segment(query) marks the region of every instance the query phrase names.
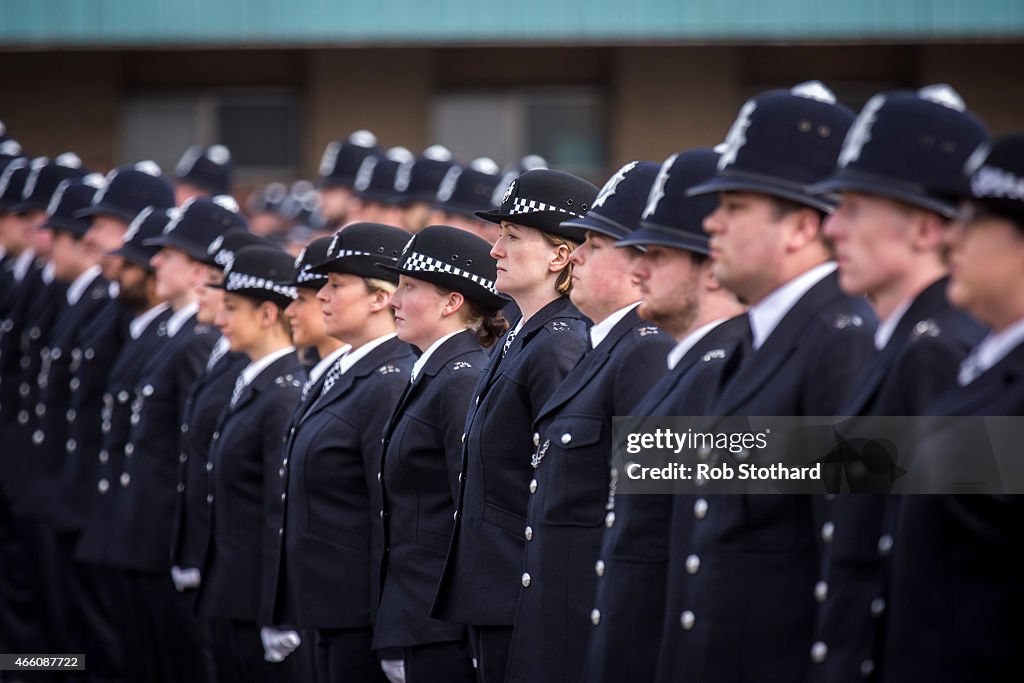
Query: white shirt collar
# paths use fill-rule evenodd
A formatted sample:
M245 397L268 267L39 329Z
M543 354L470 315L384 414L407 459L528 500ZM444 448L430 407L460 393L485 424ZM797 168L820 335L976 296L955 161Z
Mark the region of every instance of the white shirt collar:
M193 317L198 311L198 302L193 302L173 313L167 322L167 332L169 337L175 336L189 319Z
M340 347L319 361L309 372L309 379L310 385L316 383L323 374L345 353L351 349L351 345L345 344Z
M1015 348L1024 342L1024 317L1001 332L987 335L975 348L963 364L973 363L975 370L972 380L982 373L990 369L1000 361Z
M603 341L618 322L628 314L632 310L638 306L640 302L638 301L617 310L598 323L594 324L590 330L591 348L597 348L599 344Z
M17 282L22 282L26 276L31 265L35 257L35 252L31 249L25 249L16 259L13 271L13 275Z
M68 304L74 306L81 298L87 289L101 272L101 267L98 265L94 265L79 275L69 286L66 295Z
M835 270L837 266L836 262L830 261L818 265L801 274L775 290L758 303L750 307L749 316L754 350L759 349L786 315L807 292Z
M350 350L339 359L340 370L343 375L360 360L374 349L389 340L396 337L396 333L391 333L377 338L366 343L354 350Z
M414 381L430 357L444 342L465 330L460 330L448 334L440 338L430 345L422 354L413 365L410 378L410 382Z
M691 332L682 339L669 353L667 357L668 370L674 369L690 349L691 349L710 332L726 320L728 318L721 318L708 323Z
M268 367L277 360L289 354L295 352L295 346L289 346L273 352L253 361L243 369L240 375L243 387L250 384Z
M915 299L911 298L901 303L886 320L880 322L876 330L874 337L874 345L877 351L881 351L890 341L898 325Z
M132 339L138 339L143 333L154 319L170 307L165 301L153 307L143 313L135 317L129 324L129 331Z
M46 285L49 285L53 283L55 279L55 265L51 262L46 262L41 273L41 278Z

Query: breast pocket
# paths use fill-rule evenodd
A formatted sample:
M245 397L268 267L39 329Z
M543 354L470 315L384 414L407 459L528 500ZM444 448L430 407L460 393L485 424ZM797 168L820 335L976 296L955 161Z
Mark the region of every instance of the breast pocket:
M538 467L548 468L548 476L544 477L543 518L546 523L567 526L597 526L602 523L606 512L605 507L608 497L609 473L608 439L602 439L603 433L611 428L599 417L566 417L555 421L546 431L542 445L548 440L548 449Z

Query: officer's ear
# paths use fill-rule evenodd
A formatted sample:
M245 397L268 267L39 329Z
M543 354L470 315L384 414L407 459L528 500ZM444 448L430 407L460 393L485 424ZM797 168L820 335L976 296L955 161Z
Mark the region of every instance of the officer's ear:
M828 250L827 239L824 234L822 214L814 208L804 206L787 214L786 218L790 226L789 234L787 240L787 252L799 252L809 245L816 244Z
M447 292L445 304L442 310L442 318L446 318L456 313L463 308L465 301L464 295L458 292L452 291Z
M258 307L258 313L261 326L265 328L271 327L277 324L281 316L281 310L275 303L268 301L261 301Z
M929 211L915 210L911 221L909 235L910 246L914 251L923 252L940 252L944 250L945 235L949 227L949 220Z

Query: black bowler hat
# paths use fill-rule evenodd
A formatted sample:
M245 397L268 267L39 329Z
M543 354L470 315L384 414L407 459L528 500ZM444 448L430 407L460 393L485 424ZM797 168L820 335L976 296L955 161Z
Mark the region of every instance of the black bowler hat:
M453 155L447 148L441 145L432 145L410 163L401 164L395 177L393 202L404 205L420 202L433 202L443 180L450 169L455 166Z
M652 186L660 170L659 164L641 161L633 161L620 168L603 186L584 217L564 222L563 227L575 228L599 233L615 239L622 239L637 228Z
M151 260L161 248L148 245L153 237L160 235L166 226L172 219L172 210L161 207L146 207L139 212L129 225L122 247L110 253L119 256L151 272L155 270L150 264Z
M318 290L327 282L328 278L324 272L314 270L314 266L322 263L327 260L330 246L335 236L326 236L312 241L302 250L294 262L294 271L289 280L281 283L304 288Z
M223 145L218 144L206 147L195 145L188 148L176 166L175 173L176 180L192 185L213 195L222 195L230 193L232 186L233 165L229 149Z
M713 176L717 169L719 154L710 148L695 148L669 157L663 164L652 187L637 230L619 242L618 246L638 246L655 245L685 250L705 255L709 254L709 236L703 228L703 220L718 206L718 198L713 193L689 197L688 190Z
M396 199L395 184L396 179L402 166L411 167L414 161L412 153L404 147L397 146L391 148L382 156L372 156L365 159L358 172L354 187L360 199L367 202L373 202L392 205L397 203Z
M964 167L968 156L990 137L983 124L965 109L964 103L953 89L945 85L927 86L919 91L899 91L876 94L866 104L849 130L831 177L815 185L812 190L820 193L857 192L883 196L931 211L949 218L955 215L957 208L956 196L962 189Z
M238 251L233 262L224 270L225 280L223 284L210 286L212 287L260 301L270 301L283 308L297 298L295 287L279 284L290 279L294 271L293 258L286 252L274 246L248 246Z
M9 162L0 175L0 213L12 213L11 207L21 201L22 195L26 180L29 174L29 161L22 156Z
M449 213L472 217L476 217L476 212L491 209L496 205L493 198L501 178L497 164L491 158L479 157L466 166L454 165L449 169L439 185L433 204L434 208Z
M53 159L38 157L32 160L22 193L22 200L8 208L11 213L23 213L46 209L58 185L66 179L83 177L86 173L80 158L76 154L68 152Z
M209 245L218 237L230 230L248 229L245 219L238 212L238 206L231 196L218 196L213 198L192 198L176 211L173 219L165 228L162 235L148 240L147 245L173 248L183 252L195 260L203 261L207 258Z
M262 213L280 214L282 206L289 196L288 188L280 182L273 182L252 192L247 203L247 211L250 216Z
M114 169L107 174L105 185L96 195L91 206L79 212L79 216L109 215L130 223L140 211L148 206L167 208L175 206L174 188L156 163L151 161L143 161L135 164L122 166Z
M206 265L224 270L234 261L237 252L243 248L251 246L274 246L273 242L265 237L254 234L245 229L231 229L214 239L207 248L207 252L204 258L200 259Z
M449 290L461 293L468 299L489 310L499 310L508 304L509 299L498 293L495 286L496 272L496 261L490 254L491 245L481 238L466 231L443 225L433 225L425 228L408 240L397 263L393 265L380 265L382 269L428 282Z
M382 271L377 265L394 265L409 239L409 233L397 227L374 223L355 223L345 227L332 238L324 261L312 266L312 271L322 273L346 273L368 278L377 278L397 283L397 275Z
M505 221L533 228L577 242L583 242L585 231L575 227L563 227L563 220L582 218L598 194L598 188L585 180L564 172L547 169L538 169L525 173L511 183L503 196L501 204L496 210L476 212L476 216L494 223Z
M372 156L379 156L381 152L375 135L367 130L359 130L354 132L345 140L334 141L328 144L321 160L318 183L320 187L328 188L335 187L353 188L360 168L366 158Z
M970 159L966 170L970 173L969 188L962 194L987 212L1013 221L1019 230L1024 231L1024 133L1017 132L1000 137L991 144L984 143Z
M516 178L529 171L540 169L545 169L549 167L547 162L542 156L535 154L529 154L514 161L507 163L502 170L502 175L491 202L493 206L498 206L507 189Z
M93 173L79 178L70 178L62 181L53 194L47 212L47 218L43 226L55 231L66 232L78 238L82 238L91 226L91 218L75 218L77 212L90 205L95 194L102 186L104 179L100 173Z
M849 109L837 103L834 94L818 80L798 85L790 90L773 90L757 96L743 105L722 146L716 175L688 191L692 195L730 191L741 191L761 193L786 199L829 213L836 205L833 199L814 194L808 189L831 173L844 138L854 118Z

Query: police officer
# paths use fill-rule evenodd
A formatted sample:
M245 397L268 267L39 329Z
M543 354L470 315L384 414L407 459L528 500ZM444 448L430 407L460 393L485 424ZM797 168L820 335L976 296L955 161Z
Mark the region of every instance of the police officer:
M294 349L282 309L294 299L294 289L277 283L292 276L293 259L276 247L249 246L241 249L225 272L224 303L215 321L233 351L244 353L251 361L236 378L230 400L219 416L212 438L207 469L211 480L208 498L212 521L198 595L198 612L209 621L218 676L225 680L285 681L298 679L303 672L291 668L299 659L283 665L265 659L258 622L262 587L262 562L266 544L270 542L267 514L275 502L279 449L288 419L298 401L305 375Z
M1024 594L1016 578L1021 562L1021 530L1024 526L1024 509L1019 496L979 495L905 496L901 502L895 534L899 541L893 548L889 617L881 681L899 681L911 676L935 681L1012 680L1020 675L1020 663L1015 653L1020 639L1019 613L1024 607ZM969 312L992 330L961 364L957 387L933 403L929 412L942 416L1019 416L1024 414L1024 392L1021 381L1024 358L1024 294L1019 273L1024 257L1024 163L1024 136L1015 132L979 148L969 161L970 183L962 214L949 232L951 275L948 291L949 301ZM978 454L980 443L945 445L941 428L922 457L923 466L940 465L944 456L960 461ZM943 643L938 651L926 644Z
M272 625L290 625L315 631L316 681L386 681L371 647L375 601L378 594L377 563L382 548L380 493L377 477L382 447L380 437L385 422L406 385L414 358L408 345L396 338L393 318L388 303L398 277L378 268L376 264L394 264L409 236L399 228L369 223L350 224L333 239L326 260L313 268L329 278L318 293L327 333L351 346L330 368L289 429L277 479L283 507L283 522L264 571L265 598Z
M211 146L194 145L188 148L179 161L175 169L175 195L176 205L181 206L189 199L206 196L230 195L233 183L233 168L230 150L224 145L216 144Z
M413 234L418 232L426 226L432 210L431 204L434 200L442 182L451 168L456 166L453 156L447 148L441 145L432 145L426 149L410 163L401 164L395 178L394 190L397 202L403 213L400 227Z
M359 201L353 190L359 170L367 157L379 157L382 153L375 135L368 130L357 130L349 135L346 139L333 141L327 145L320 163L318 183L322 209L328 224L338 228L353 220L350 212L358 207Z
M414 162L414 156L406 147L396 146L388 149L382 156L368 156L360 166L355 180L354 187L359 201L349 210L349 220L361 222L374 222L401 227L404 213L399 205L399 199L395 191L396 180L399 176L400 169L410 169Z
M573 267L571 300L594 324L589 333L591 348L539 411L533 425L536 442L531 463L535 471L529 484L522 586L516 610L507 681L555 681L580 680L587 638L600 614L590 612L597 580L592 568L597 559L606 518L611 460L611 417L630 414L635 404L666 371L665 358L670 346L669 337L636 315L641 295L631 273L640 250L616 248L615 243L635 229L660 166L651 162L632 162L622 167L606 182L584 217L563 222L563 229L577 231L578 246L570 256Z
M715 392L737 367L748 331L745 318L737 316L744 310L733 294L720 287L712 275L707 236L701 222L718 204L714 196L686 197L686 190L713 175L719 156L706 147L672 155L662 165L643 210L639 229L626 235L619 243L623 247L644 248L631 270L643 298L636 311L641 318L660 327L677 341L667 358L668 373L649 390L629 415L704 415ZM682 495L624 495L609 488L609 513L598 559L593 568L598 581L583 681L653 681L662 625L670 538L688 537L686 522L694 516L695 497ZM674 502L680 519L671 533Z
M497 260L497 289L513 298L523 313L491 355L489 365L477 384L464 430L460 488L453 535L432 613L435 618L470 625L470 637L478 667L478 680L487 682L504 680L518 590L531 580L522 570L529 480L534 472L522 454L535 449L533 423L544 404L586 350L586 320L567 297L572 285L570 253L577 247L578 230L562 227L562 221L583 216L597 195L597 187L568 173L535 169L510 184L499 208L476 215L501 226L501 233L490 254Z
M316 239L301 251L295 260L296 274L290 285L296 287L297 297L285 310L285 315L289 322L296 347L314 358L308 382L310 388L320 379L340 353L345 343L329 335L326 331L317 293L327 281L327 276L312 268L327 260L327 252L333 240L331 236ZM307 394L311 389L307 388L303 394Z
M832 204L807 192L805 188L830 173L852 116L819 81L765 93L744 104L725 141L715 177L689 190L690 195L717 193L721 204L705 219L716 280L751 306L748 313L753 349L716 399L712 410L717 415L801 415L834 413L869 352L874 318L865 301L842 294L821 225ZM720 497L695 526L688 547L672 546L669 558L687 567L685 576L669 576L668 616L674 626L664 635L659 681L689 676L712 681L800 681L808 671L815 606L813 588L817 573L817 537L810 497L749 495ZM736 624L743 624L744 637L735 634Z
M841 288L848 293L867 295L881 323L875 333L875 352L839 412L843 415L921 416L935 397L955 386L957 369L969 350L980 341L984 331L978 323L948 303L945 234L957 208L951 194L962 184L962 169L969 154L988 137L983 125L965 110L962 100L947 86L929 86L919 91L880 93L869 100L848 133L833 176L814 188L820 192L840 193L840 202L824 228L836 247ZM821 574L814 588L819 608L813 648L826 654L815 658L814 680L839 681L872 676L879 660L887 594L885 565L894 539L892 525L885 520L894 515L900 499L879 495L839 496L825 505L833 540L825 546ZM851 491L870 495L871 485L854 477L845 483Z
M384 429L384 452L380 468L384 540L380 570L382 587L374 637L374 649L400 648L405 681L474 681L474 674L464 626L442 622L429 617L430 605L442 570L457 497L464 421L474 387L487 360L482 346L491 348L508 327L497 312L506 302L495 290L495 264L486 241L450 226L429 226L410 240L396 266L383 266L401 276L390 305L395 310L398 336L421 351L409 382Z
M450 168L439 186L433 202L433 210L429 219L429 224L443 224L469 231L492 244L496 241L498 234L497 224L477 217L476 212L494 209L500 202L495 200L495 194L500 186L501 177L498 172L498 166L491 158L479 157L465 166L457 165ZM496 197L500 201L504 191Z

